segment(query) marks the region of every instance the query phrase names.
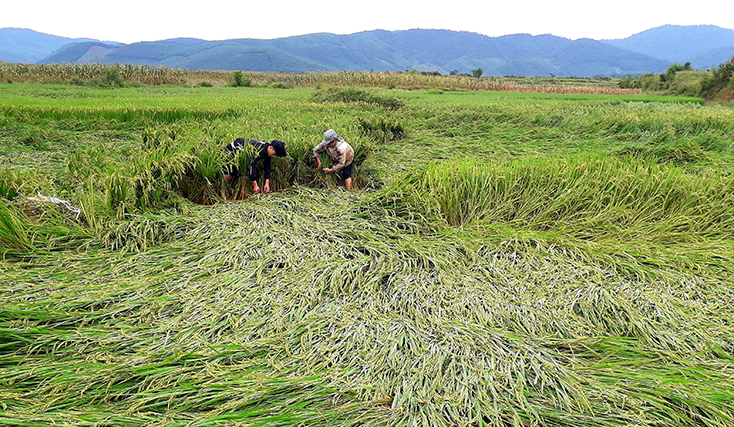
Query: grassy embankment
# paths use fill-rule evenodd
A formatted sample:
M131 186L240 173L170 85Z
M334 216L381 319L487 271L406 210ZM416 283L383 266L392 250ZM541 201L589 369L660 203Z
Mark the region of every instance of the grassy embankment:
M0 193L5 195L0 213L0 308L0 421L15 425L233 425L542 425L575 426L662 425L727 426L734 417L734 294L733 111L671 101L676 99L437 91L378 91L364 102L332 102L328 92L313 98L314 90L154 87L106 90L60 86L0 85ZM190 203L181 193L201 202L250 196L247 182L229 188L219 173L222 147L236 136L286 140L291 157L275 163L275 194L204 206ZM359 172L363 190L347 193L309 164L308 151L328 128L334 128L363 152ZM62 198L83 209L79 217L26 200L37 192Z

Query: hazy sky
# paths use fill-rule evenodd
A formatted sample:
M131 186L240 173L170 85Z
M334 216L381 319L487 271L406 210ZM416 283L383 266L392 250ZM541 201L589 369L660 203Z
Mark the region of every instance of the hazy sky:
M127 43L182 37L190 37L212 40L243 38L267 39L321 32L346 34L377 29L402 30L418 28L477 32L492 37L519 33L550 34L571 39L586 38L598 39L625 38L639 32L666 24L681 25L715 25L734 30L734 1L677 7L672 1L620 0L612 2L597 2L585 0L521 0L497 2L489 0L437 1L368 0L364 1L327 0L195 1L124 0L112 2L92 0L4 0L0 18L0 27L27 28L44 33L71 38L89 38Z

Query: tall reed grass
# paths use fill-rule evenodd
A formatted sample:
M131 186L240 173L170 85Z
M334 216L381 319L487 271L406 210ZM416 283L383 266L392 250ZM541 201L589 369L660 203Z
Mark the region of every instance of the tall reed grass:
M642 93L640 89L619 88L616 83L599 80L592 80L571 83L563 79L552 80L540 79L534 81L524 78L500 77L487 77L479 79L466 76L438 76L407 72L371 72L347 71L332 73L281 73L241 72L241 80L248 80L255 86L271 87L277 85L288 87L354 86L367 87L379 87L436 88L452 90L475 90L534 93L580 94L629 95ZM234 72L178 69L163 67L127 64L0 64L0 80L18 83L32 82L49 83L71 82L82 83L93 80L106 80L111 72L118 74L123 81L149 85L189 85L204 81L216 81L226 86L232 78Z
M126 64L114 64L110 65L100 64L39 64L1 63L0 68L0 79L5 81L18 83L31 82L56 83L66 81L79 80L107 79L112 71L123 79L141 84L158 85L183 84L188 73L186 70L170 68L163 66L157 66Z

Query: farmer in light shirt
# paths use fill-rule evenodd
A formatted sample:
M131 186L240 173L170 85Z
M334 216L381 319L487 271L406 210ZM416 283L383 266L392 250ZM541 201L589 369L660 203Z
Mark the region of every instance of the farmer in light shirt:
M329 129L324 134L324 140L313 149L314 156L318 163L318 168L323 167L319 155L325 151L332 160L332 168L323 168L324 173L328 173L342 171L342 177L345 183L345 187L350 190L352 186L352 177L351 179L354 158L355 154L353 148L340 136L333 129Z

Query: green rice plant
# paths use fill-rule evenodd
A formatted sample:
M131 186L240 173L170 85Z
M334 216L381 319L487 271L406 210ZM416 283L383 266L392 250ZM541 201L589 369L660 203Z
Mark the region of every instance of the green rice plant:
M385 117L380 117L372 120L360 118L358 124L361 134L372 139L379 144L385 144L389 142L398 141L405 137L405 128L399 121L393 118Z
M727 394L733 385L731 371L731 293L718 278L689 278L666 272L659 280L641 281L562 249L520 242L497 245L479 235L448 234L429 222L401 219L389 211L362 205L360 194L295 188L238 204L218 204L177 219L188 224L163 245L114 256L105 251L65 258L66 270L55 269L53 258L33 268L45 283L24 279L25 272L9 272L14 291L2 295L13 303L12 319L23 319L26 342L13 337L15 367L3 373L12 396L24 394L25 400L7 398L6 415L12 420L51 420L67 417L153 416L179 422L216 423L220 421L320 425L351 422L373 425L423 425L490 424L607 426L692 420L691 411L702 414L712 423L725 423L732 411ZM134 234L135 220L119 236ZM51 300L64 310L45 310Z
M0 207L0 253L2 257L16 260L43 256L55 251L64 251L81 246L90 242L92 236L77 221L75 215L51 203L44 202L33 211L26 205L26 212L7 206L3 203Z
M42 129L33 128L19 134L19 143L37 150L47 150L54 139L58 139L58 133L55 129L41 128Z
M99 224L96 231L96 243L111 250L116 251L123 255L127 252L140 252L165 243L176 238L186 231L186 227L180 224L167 222L156 217L140 215L129 215L122 221L107 221L103 224Z
M113 156L108 147L102 144L98 144L82 149L76 149L70 152L65 158L66 166L66 170L71 180L82 183L91 178L100 179L105 179L116 173L119 174L120 169L124 169L125 158Z
M132 195L132 185L128 179L120 175L119 172L114 172L105 183L106 191L106 207L116 214L119 218L123 217L126 211L126 205L130 202L130 198Z
M368 72L349 71L336 73L305 73L299 74L245 73L255 80L275 80L299 86L321 87L325 86L346 87L385 87L390 89L399 88L442 88L456 90L476 90L527 93L571 94L633 95L642 93L640 89L621 88L613 81L582 79L554 79L550 80L516 77L487 77L479 79L468 76L445 76L414 72Z
M11 201L18 196L19 192L19 188L21 184L21 178L12 170L8 168L0 169L0 198L3 198L9 201Z
M676 104L666 105L663 109L659 105L627 103L609 107L609 111L595 117L595 122L607 129L606 133L622 135L630 139L650 139L654 141L659 141L673 137L691 137L710 133L731 132L731 125L727 118L726 112L717 110L703 109L697 105Z
M29 231L30 227L27 221L17 214L13 212L6 206L4 200L0 204L0 248L2 248L3 256L9 251L28 252L32 252L36 249L33 243L33 236Z
M710 162L711 158L706 153L700 146L692 142L686 142L661 145L645 146L629 146L619 149L616 154L620 157L624 158L628 157L645 158L660 162L669 163L679 166L683 166L692 164Z
M14 105L0 106L0 110L15 123L47 121L64 122L80 125L80 123L92 121L106 123L110 126L126 129L132 128L142 128L153 123L165 123L170 125L179 121L187 119L207 118L211 119L241 116L241 111L237 108L218 110L207 108L200 109L182 108L164 108L146 105L140 106L117 105L105 106L91 105L79 107L55 106L20 106ZM34 129L28 131L30 135L22 136L21 141L27 141L26 144L40 144L44 141L58 136L58 131L51 129Z
M728 111L671 104L632 104L612 98L445 92L440 96L395 92L406 105L387 115L382 107L363 102L311 103L308 90L155 88L120 89L87 103L62 104L68 95L97 96L86 87L59 94L52 88L27 88L35 95L0 107L0 117L12 126L53 127L72 133L67 146L51 146L44 163L20 145L0 144L0 158L22 182L6 216L0 261L0 418L8 425L338 425L393 426L517 425L590 426L728 425L733 418L734 359L731 182L727 154L732 133ZM232 186L221 178L220 167L231 161L245 170L252 153L229 156L223 147L237 137L285 140L289 156L273 159L273 193L250 198L247 179ZM338 191L333 177L315 169L312 150L327 129L334 128L358 151L355 175L384 179L385 188L374 191ZM381 118L394 119L411 132L398 143L381 145L360 132L360 119L374 123ZM46 203L26 210L24 195L61 194L83 210L77 222ZM611 155L628 146L678 149L684 162ZM385 81L393 76L363 73L345 78ZM400 76L406 83L423 84L422 76ZM292 79L314 85L316 76L302 75ZM219 203L241 193L246 202ZM199 207L181 196L210 203Z
M408 173L386 190L384 199L373 198L378 203L404 215L415 211L441 220L453 227L493 230L500 233L512 230L533 230L536 235L588 250L642 257L645 250L660 256L667 251L667 261L694 269L697 263L704 263L711 267L728 269L715 258L702 257L698 246L704 241L716 247L724 260L730 258L733 249L729 243L733 226L730 208L733 182L730 177L719 175L686 175L677 169L659 165L649 161L610 159L603 156L591 155L559 160L528 160L506 164L479 164L474 161L457 161L430 164ZM627 247L627 242L636 242L634 247Z
M730 225L727 213L732 184L731 180L721 176L703 177L685 175L678 170L643 161L612 159L593 155L576 157L566 160L524 161L503 165L481 165L471 161L458 161L444 165L437 163L428 165L420 171L412 172L390 191L402 191L401 186L416 191L413 203L429 212L439 213L449 224L458 226L477 221L512 221L543 229L552 227L554 223L570 223L582 218L601 218L598 226L605 228L617 226L621 229L631 228L637 225L659 223L678 215L688 218L687 231L695 232L726 233ZM583 224L588 226L596 223L584 219Z
M183 181L187 171L195 162L193 155L185 152L168 153L152 152L150 158L145 158L136 163L133 169L135 173L133 180L135 191L136 206L142 209L158 209L167 205L173 190L177 188L178 183Z

